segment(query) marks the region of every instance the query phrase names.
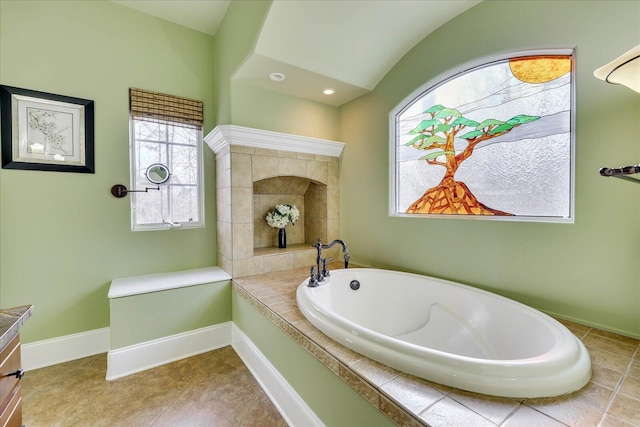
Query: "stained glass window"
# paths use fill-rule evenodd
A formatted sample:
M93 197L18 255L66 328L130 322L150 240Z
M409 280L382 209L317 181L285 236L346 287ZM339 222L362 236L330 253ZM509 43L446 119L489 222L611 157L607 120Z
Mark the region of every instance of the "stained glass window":
M556 51L528 52L490 60L428 83L399 105L391 114L392 138L391 163L391 214L398 216L427 216L434 215L450 217L515 219L519 220L573 222L573 96L573 50Z

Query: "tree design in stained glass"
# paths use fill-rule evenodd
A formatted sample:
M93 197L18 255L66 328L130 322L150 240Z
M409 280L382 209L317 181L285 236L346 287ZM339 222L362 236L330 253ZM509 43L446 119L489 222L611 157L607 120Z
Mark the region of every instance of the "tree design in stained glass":
M433 86L396 114L396 208L399 213L418 214L554 217L568 219L571 215L571 83L572 57L568 55L540 55L514 57L482 65Z

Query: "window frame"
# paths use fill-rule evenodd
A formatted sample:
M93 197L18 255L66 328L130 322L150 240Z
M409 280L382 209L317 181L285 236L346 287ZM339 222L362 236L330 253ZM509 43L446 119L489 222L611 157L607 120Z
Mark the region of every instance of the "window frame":
M201 127L187 126L181 123L158 119L148 120L130 116L129 121L130 143L130 187L133 191L131 195L131 231L152 231L157 230L180 229L204 228L205 224L204 211L204 192L203 133ZM181 187L185 185L171 184L171 179L167 182L158 186L149 182L141 188L136 178L139 173L144 174L147 167L157 161L152 162L138 170L137 166L138 160L137 155L139 141L136 137L135 127L137 122L153 122L165 127L165 136L164 141L152 141L153 143L165 145L169 157L169 147L184 145L182 144L169 142L167 136L170 126L192 129L196 135L197 175L195 187L198 199L197 204L199 219L195 221L187 221L183 222L175 221L171 218L155 223L138 223L136 206L139 200L143 200L149 192L160 191L166 191L166 201L162 200L163 207L167 202L167 209L171 208L173 198L170 188L175 187ZM166 164L173 176L172 162L168 156Z
M448 70L431 79L413 91L398 104L389 114L389 216L407 218L442 218L532 222L551 223L575 223L575 136L576 96L576 48L552 48L550 49L540 49L512 51L483 57ZM570 110L569 163L570 167L569 176L569 214L565 216L543 216L525 215L503 216L407 213L399 210L398 194L399 190L399 174L397 158L397 149L400 133L397 119L401 114L426 94L440 86L469 72L511 58L531 56L544 56L546 55L563 55L570 56L572 61L569 106Z

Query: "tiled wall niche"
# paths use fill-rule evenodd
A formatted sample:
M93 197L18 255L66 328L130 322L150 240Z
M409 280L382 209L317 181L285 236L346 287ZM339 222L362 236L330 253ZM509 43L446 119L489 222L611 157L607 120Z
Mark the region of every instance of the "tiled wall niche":
M277 229L272 228L266 223L265 218L268 212L272 211L276 204L288 204L296 206L300 212L300 217L295 225L286 226L287 243L288 247L303 245L308 248L319 237L323 242L327 242L327 184L295 176L280 176L253 182L254 232L254 255L257 249L277 247Z
M233 277L239 277L314 265L316 252L310 245L319 237L326 243L340 237L339 220L339 167L338 160L344 145L340 142L323 140L229 125L217 126L204 140L216 155L217 234L218 265ZM278 249L276 243L276 230L269 227L264 219L268 210L277 203L295 204L301 211L300 221L294 226L287 225L287 249ZM339 252L337 247L323 254L339 259Z

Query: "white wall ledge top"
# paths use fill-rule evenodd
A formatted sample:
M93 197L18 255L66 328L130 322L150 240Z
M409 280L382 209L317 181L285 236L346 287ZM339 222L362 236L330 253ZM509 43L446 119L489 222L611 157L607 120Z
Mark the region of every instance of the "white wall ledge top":
M219 267L208 267L204 268L194 269L175 272L146 275L115 279L112 279L107 298L111 299L179 288L223 281L231 280L231 276Z
M258 129L232 125L219 125L210 132L204 139L204 140L215 154L225 147L231 145L235 145L267 149L322 155L334 157L339 157L343 150L345 143L341 142L314 138Z

